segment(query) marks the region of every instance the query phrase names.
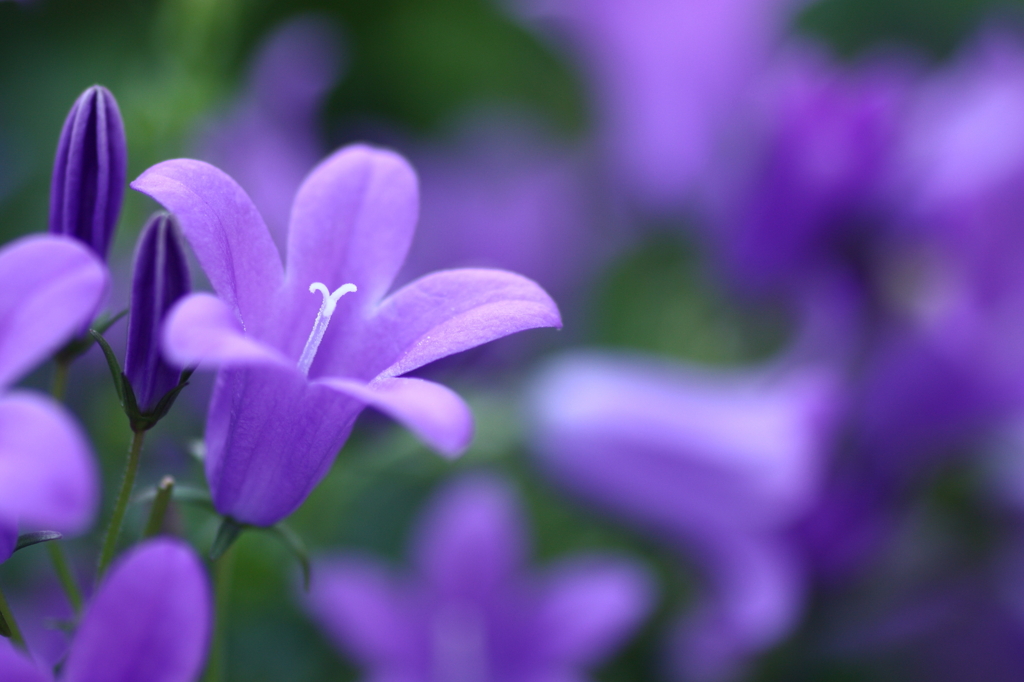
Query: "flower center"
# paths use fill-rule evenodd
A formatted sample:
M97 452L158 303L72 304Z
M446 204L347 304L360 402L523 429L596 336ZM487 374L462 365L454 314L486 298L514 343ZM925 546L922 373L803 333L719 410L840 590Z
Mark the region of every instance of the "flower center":
M356 285L349 283L343 285L331 293L323 283L315 282L309 286L310 293L318 291L322 294L323 300L312 329L298 362L298 368L304 375L308 375L309 370L337 305L337 302L344 294L357 291Z

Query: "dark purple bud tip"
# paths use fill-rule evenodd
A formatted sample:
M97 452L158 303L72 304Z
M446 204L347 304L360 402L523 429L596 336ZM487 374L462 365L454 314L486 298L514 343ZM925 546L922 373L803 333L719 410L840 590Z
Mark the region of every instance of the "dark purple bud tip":
M157 213L152 216L142 230L136 249L133 268L127 346L124 373L134 393L138 408L143 412L151 411L162 397L177 386L181 372L164 361L160 350L161 328L166 314L176 302L190 291L189 271L176 220L169 213Z
M127 150L123 121L115 98L105 87L94 85L86 90L75 102L63 126L58 145L51 187L50 232L74 237L89 245L102 259L106 258L120 211L126 182Z

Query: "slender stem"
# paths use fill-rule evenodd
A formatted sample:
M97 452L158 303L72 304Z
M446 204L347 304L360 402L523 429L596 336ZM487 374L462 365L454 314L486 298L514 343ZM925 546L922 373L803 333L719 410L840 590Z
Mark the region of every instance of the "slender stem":
M144 538L149 538L159 534L163 527L165 517L172 495L175 481L173 477L169 476L165 476L158 486L156 496L154 500L144 533Z
M113 558L122 524L132 492L139 464L142 447L145 436L145 431L134 431L132 439L126 469L110 523L105 535L99 560L96 579L98 584Z
M25 641L2 591L0 589L0 616L5 622L11 634L10 637L14 644L25 651L26 647Z
M83 602L81 593L59 541L52 541L47 543L51 560L60 582L73 609L76 616L81 613Z
M55 366L52 385L51 389L51 393L55 399L62 402L65 398L70 362L66 361L57 360Z
M230 597L235 552L234 548L230 548L218 559L214 562L215 582L215 620L209 660L203 682L223 682L226 676L227 644L227 616Z

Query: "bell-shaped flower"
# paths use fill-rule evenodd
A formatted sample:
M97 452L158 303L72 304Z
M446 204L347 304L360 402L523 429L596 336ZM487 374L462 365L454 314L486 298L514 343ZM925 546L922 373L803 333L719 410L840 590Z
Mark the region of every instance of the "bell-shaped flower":
M75 102L66 120L59 139L51 187L49 228L51 233L74 237L87 244L104 260L107 256L123 200L127 168L127 147L123 122L116 100L106 88L96 85L87 89Z
M186 159L162 162L143 173L131 186L155 198L174 213L219 297L194 293L173 309L165 328L165 350L178 364L220 365L206 427L206 473L217 510L239 522L270 526L294 511L326 473L363 407L372 406L399 420L431 446L451 456L466 448L473 432L469 407L453 392L433 382L400 376L438 359L523 329L561 325L557 306L533 281L507 271L477 269L449 270L430 274L387 296L388 289L405 258L417 221L418 189L415 173L399 154L363 146L353 146L337 151L311 172L296 196L289 229L286 268L252 200L230 177L206 163Z
M11 385L50 356L91 320L106 293L108 280L106 268L90 250L70 238L49 236L25 237L0 249L0 563L13 552L19 530L55 530L66 534L84 531L93 517L98 500L98 479L89 443L68 411L51 398L28 390L10 390Z
M610 657L633 633L651 609L652 589L647 572L632 562L608 556L571 557L540 574L526 571L528 541L517 502L509 489L497 479L472 477L458 481L441 492L421 520L412 548L413 574L403 576L366 557L342 556L316 561L307 606L335 643L367 671L364 679L427 682L438 680L490 680L498 682L585 680L584 670Z
M69 653L57 677L4 640L0 640L0 670L8 682L193 682L198 679L206 656L211 628L210 590L202 564L191 548L179 540L160 538L146 541L118 559L88 604L72 640Z
M653 533L690 558L707 579L706 594L681 625L676 655L688 678L713 680L730 678L749 656L779 642L797 622L803 603L804 580L795 547L788 544L783 533L814 501L837 408L834 377L815 370L709 372L654 360L579 353L558 359L538 380L532 399L536 448L547 471L567 489L586 500Z
M133 391L138 408L143 412L151 411L163 397L178 385L181 370L167 364L162 355L160 346L162 325L171 307L191 290L187 260L173 215L158 213L152 217L143 228L136 249L133 268L124 374Z

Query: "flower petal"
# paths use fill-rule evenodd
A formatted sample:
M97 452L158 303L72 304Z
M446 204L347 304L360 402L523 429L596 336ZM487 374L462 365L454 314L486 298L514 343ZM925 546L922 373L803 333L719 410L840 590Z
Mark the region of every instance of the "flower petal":
M39 667L33 660L16 649L8 639L0 637L0 669L3 673L3 682L53 682L53 675Z
M554 660L574 666L588 666L599 662L614 652L636 628L653 606L653 589L649 575L637 564L623 560L606 557L592 557L588 559L577 558L557 566L548 576L544 584L541 608L541 629L544 642Z
M48 397L26 391L16 391L0 396L0 517L15 520L23 530L55 530L68 533L83 531L92 520L98 501L98 479L94 461L87 439L64 407Z
M434 499L430 508L422 517L415 536L414 557L420 574L435 592L446 598L463 599L468 603L481 604L496 596L507 595L517 581L525 563L528 542L521 511L512 490L499 479L486 476L470 476L448 485Z
M35 365L49 356L74 335L83 331L86 324L91 321L106 293L109 277L105 266L86 246L68 237L35 235L23 238L9 244L0 251L0 388L13 383Z
M325 378L313 383L327 386L352 397L387 414L407 427L426 443L448 457L455 457L468 447L473 435L473 419L469 408L457 394L446 387L436 383L416 378L384 378L365 384L356 380Z
M406 603L407 597L397 580L385 567L367 559L338 558L314 562L309 593L305 601L307 608L322 625L339 648L350 653L362 664L373 668L394 666L397 662L414 658L419 633Z
M419 199L416 174L403 157L392 151L354 144L335 152L312 171L299 190L294 203L289 231L287 276L300 292L306 292L311 283L319 281L332 290L347 282L355 283L369 306L378 302L386 293L405 259L416 226Z
M531 280L508 271L485 269L457 269L436 272L416 280L383 301L360 340L363 345L358 349L346 349L344 340L336 346L321 350L335 353L329 373L352 376L369 368L383 376L398 376L446 356L469 349L516 332L539 327L561 327L561 319L557 306L542 288ZM325 344L330 343L330 329Z
M296 369L294 364L275 349L256 340L252 336L245 334L234 311L221 299L207 293L197 293L182 299L169 313L164 328L163 348L169 361L182 367L199 365L207 367L257 365L279 365L285 368Z
M216 292L235 309L250 331L266 317L266 310L283 279L281 259L264 222L251 200L233 179L212 165L192 159L176 159L162 162L148 169L131 184L132 188L150 196L176 215L185 234Z
M62 682L195 682L200 672L207 650L211 622L210 591L202 565L192 549L181 541L161 537L141 544L119 559L89 604L73 641L62 676Z
M262 526L273 525L295 510L323 477L349 434L356 417L363 408L363 403L328 387L309 382L295 367L266 366L222 370L218 375L208 415L206 433L206 472L214 502L219 512L244 522Z

